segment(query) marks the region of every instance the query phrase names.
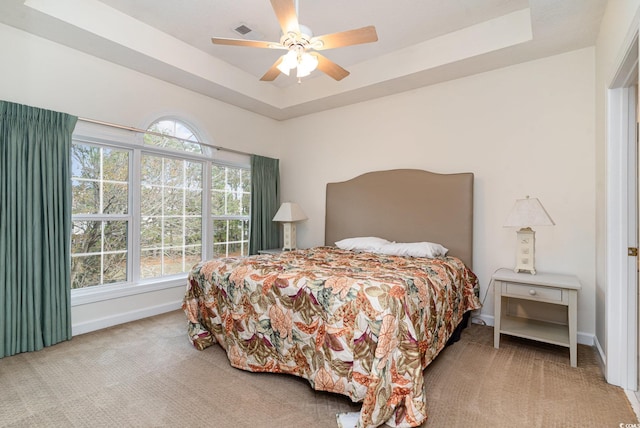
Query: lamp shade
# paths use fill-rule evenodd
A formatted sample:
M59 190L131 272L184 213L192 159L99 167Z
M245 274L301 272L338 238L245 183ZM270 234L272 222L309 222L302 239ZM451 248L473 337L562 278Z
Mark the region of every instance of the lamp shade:
M528 198L516 200L515 204L505 222L503 227L518 227L541 226L551 226L555 224L540 202L537 198L531 198L527 197Z
M297 203L289 202L284 202L281 206L275 215L272 221L287 222L292 222L299 221L307 219L306 214L302 210Z

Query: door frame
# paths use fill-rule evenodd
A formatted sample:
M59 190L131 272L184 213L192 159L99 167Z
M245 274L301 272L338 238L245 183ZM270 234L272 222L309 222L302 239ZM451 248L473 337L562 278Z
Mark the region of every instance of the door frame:
M637 229L638 215L638 165L636 149L636 95L634 86L638 81L638 21L636 15L631 36L627 38L624 53L607 92L607 157L606 270L606 313L605 376L608 382L630 390L638 390L638 288L637 257L628 257L627 247L638 247Z

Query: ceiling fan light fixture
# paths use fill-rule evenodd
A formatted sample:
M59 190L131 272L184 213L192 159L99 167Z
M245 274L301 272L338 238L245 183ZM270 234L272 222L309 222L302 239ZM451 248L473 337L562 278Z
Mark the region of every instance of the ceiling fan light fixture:
M300 60L297 66L297 76L298 78L307 76L318 67L318 60L315 56L305 52L305 53L301 55Z
M293 69L298 65L298 60L295 51L290 51L281 56L282 59L276 68L283 74L289 75L289 72Z
M287 54L283 55L281 65L289 70L295 68L298 64L298 55L295 49L291 49Z
M277 65L277 69L282 73L288 76L289 76L290 72L290 68L287 65L284 60L284 57L287 55L283 55L283 60Z

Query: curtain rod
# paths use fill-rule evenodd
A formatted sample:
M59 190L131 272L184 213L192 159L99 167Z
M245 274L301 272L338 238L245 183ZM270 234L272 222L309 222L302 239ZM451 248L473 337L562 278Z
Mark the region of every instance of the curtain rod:
M88 118L79 117L78 120L85 122L97 124L106 126L125 130L138 133L143 133L150 134L163 137L168 137L176 139L184 142L200 144L217 150L224 151L244 155L252 155L251 153L230 149L201 142L197 142L195 141L173 136L162 134L158 132L145 130L133 127L122 125L112 123Z

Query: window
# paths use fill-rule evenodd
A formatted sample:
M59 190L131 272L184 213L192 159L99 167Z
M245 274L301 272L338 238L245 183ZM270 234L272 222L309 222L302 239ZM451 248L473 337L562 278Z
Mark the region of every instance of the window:
M71 244L72 254L72 266L71 273L72 289L95 285L126 281L127 275L128 233L130 220L129 211L129 151L106 147L98 147L86 144L74 143L72 147L72 212L73 216Z
M226 159L212 158L214 152L202 144L188 125L174 119L162 119L151 125L149 131L135 140L128 134L110 138L82 137L74 135L72 150L73 201L72 256L72 289L117 284L122 286L174 277L181 278L200 260L216 256L243 256L248 254L251 187L248 156L233 155Z
M213 165L212 170L211 211L213 221L214 237L213 250L214 256L222 257L235 256L243 256L248 254L249 236L250 190L251 186L249 170Z
M140 260L141 278L149 278L185 272L202 258L202 189L203 163L145 154L142 158L141 181L141 200L140 204L141 224L140 234L141 254Z
M179 121L171 120L159 120L151 125L148 129L149 132L144 135L144 143L148 145L195 153L203 153L202 147L194 133L189 127Z

